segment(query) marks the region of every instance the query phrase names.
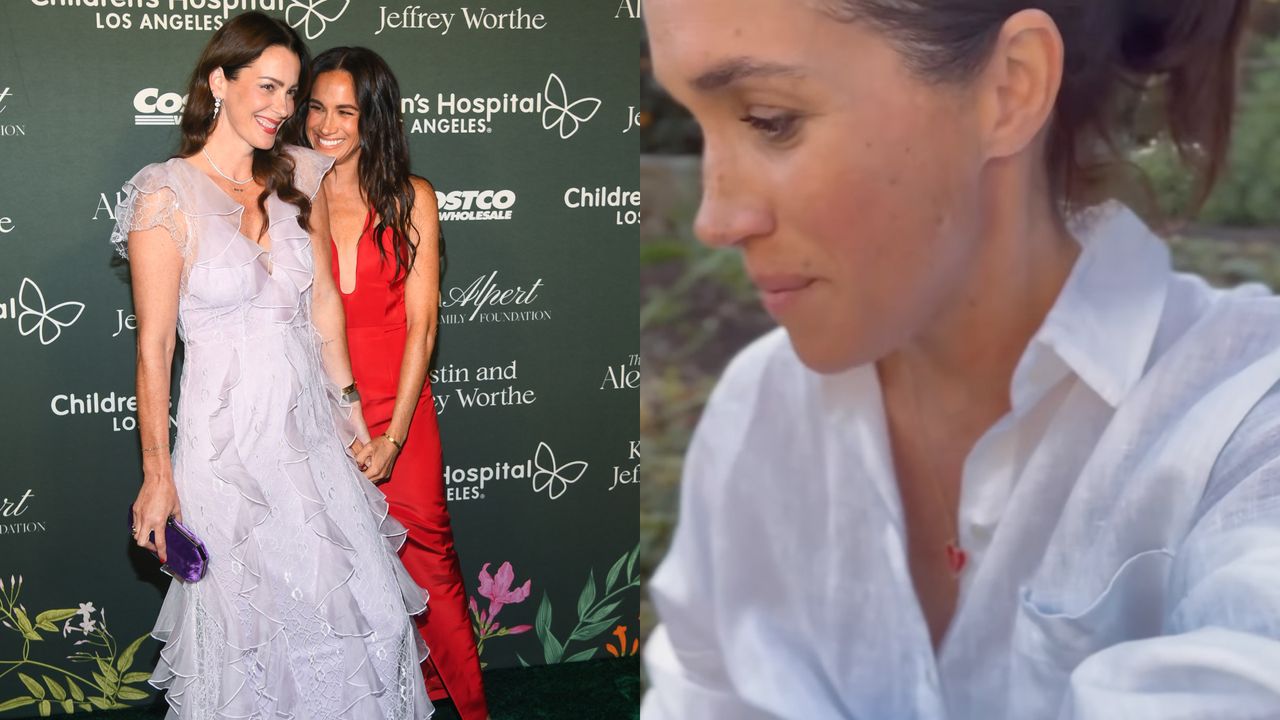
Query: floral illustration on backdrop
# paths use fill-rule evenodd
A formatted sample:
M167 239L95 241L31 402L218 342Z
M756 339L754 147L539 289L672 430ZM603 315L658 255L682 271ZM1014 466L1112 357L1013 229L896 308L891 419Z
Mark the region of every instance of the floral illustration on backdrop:
M40 717L50 716L55 707L65 713L130 707L123 701L141 701L151 697L150 687L132 687L146 681L151 673L147 671L131 671L138 650L149 635L143 634L121 650L108 628L105 609L96 608L93 602L81 603L75 608L45 610L32 618L19 598L23 585L22 576L9 576L7 584L0 578L0 626L21 636L22 642L20 658L0 660L0 679L13 675L25 689L25 693L0 701L0 712L36 705ZM70 662L88 664L89 676L32 659L30 653L32 643L58 639L59 635L66 639L79 635L72 645L78 649L66 657ZM42 632L52 634L48 639Z
M619 625L614 630L612 634L618 639L618 646L615 647L612 642L606 643L605 650L615 657L621 657L637 655L639 648L639 637L633 638L629 648L627 641L627 626L623 625Z
M509 562L502 562L496 574L490 576L488 562L483 566L479 574L479 595L489 601L488 607L482 609L476 598L470 598L469 607L477 640L477 650L482 656L486 642L502 637L524 634L533 629L542 647L545 664L590 660L603 648L614 656L634 655L638 650L638 639L627 640L627 626L617 624L622 615L615 612L623 602L625 592L639 588L640 579L635 568L639 553L638 543L635 548L619 557L606 573L603 585L598 584L593 569L589 571L587 581L578 597L576 622L567 635L559 636L552 629L553 608L551 600L544 591L533 625L523 624L505 627L496 619L498 614L505 606L523 603L531 595L532 581L528 579L513 588L516 573ZM617 639L618 646L600 642L606 634ZM517 653L517 660L526 668L530 663Z
M578 599L576 624L566 636L558 636L552 631L553 609L551 600L544 591L534 624L535 632L543 647L544 659L547 664L582 661L592 659L600 649L598 638L621 619L621 614L613 614L622 602L622 594L634 588L639 588L640 580L635 567L639 552L639 543L635 548L619 557L606 574L603 585L599 589L592 569ZM590 645L571 654L567 654L573 643ZM528 665L523 657L517 656L522 665Z
M514 570L509 562L503 562L494 577L488 573L489 563L483 565L479 574L480 586L478 591L481 596L489 600L488 608L482 610L478 608L478 603L474 597L470 599L469 605L476 637L478 655L482 655L485 642L492 639L512 635L522 634L533 628L530 624L503 627L496 619L499 612L506 605L518 604L527 599L531 591L531 580L527 580L520 586L513 589L511 585L514 580ZM482 661L482 667L488 665Z

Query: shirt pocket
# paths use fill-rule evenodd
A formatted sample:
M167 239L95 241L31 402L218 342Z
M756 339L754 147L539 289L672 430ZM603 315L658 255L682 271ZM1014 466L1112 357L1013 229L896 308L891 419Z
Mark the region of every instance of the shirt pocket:
M1012 641L1011 696L1011 717L1055 717L1072 670L1091 655L1119 643L1160 635L1164 613L1164 595L1173 556L1166 548L1141 552L1124 561L1096 597L1075 607L1054 608L1037 601L1034 589L1023 587L1021 593Z

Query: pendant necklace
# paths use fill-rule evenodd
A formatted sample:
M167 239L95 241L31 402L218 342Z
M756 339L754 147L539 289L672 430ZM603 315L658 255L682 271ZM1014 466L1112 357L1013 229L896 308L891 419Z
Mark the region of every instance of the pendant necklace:
M208 154L206 149L202 148L201 152L209 164L215 171L221 177L237 186L242 186L253 180L253 175L244 180L237 180L229 176L221 171ZM233 192L241 193L244 191L242 187L232 187Z
M946 563L953 577L958 579L963 572L967 564L967 553L958 542L958 523L955 514L950 511L951 506L948 502L942 486L942 481L937 474L930 474L930 484L936 492L937 499L950 528L950 536L944 547ZM914 401L917 420L922 422L923 417L914 378L911 381L912 400Z

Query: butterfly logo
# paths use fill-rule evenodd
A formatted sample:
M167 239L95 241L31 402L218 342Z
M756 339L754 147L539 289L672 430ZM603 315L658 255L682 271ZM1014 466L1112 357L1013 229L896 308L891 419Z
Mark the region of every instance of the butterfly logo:
M19 331L23 337L38 332L41 345L48 345L57 340L63 329L75 323L81 315L85 307L84 303L73 301L64 302L49 308L40 289L30 278L24 277L17 302L22 309L17 318Z
M323 14L319 8L334 0L292 0L285 13L286 21L296 30L300 25L307 40L315 40L325 31L328 23L338 20L345 12L350 4L350 0L342 0L342 6L332 16Z
M532 479L533 489L537 492L547 491L550 499L555 500L562 496L571 484L576 483L586 471L588 464L584 461L572 461L559 466L552 450L545 442L540 442L534 458L535 471Z
M542 121L544 129L558 128L561 139L567 139L577 132L581 124L590 120L600 108L601 100L594 98L583 98L570 103L563 82L555 73L550 73L544 89L544 98L546 105L542 113Z

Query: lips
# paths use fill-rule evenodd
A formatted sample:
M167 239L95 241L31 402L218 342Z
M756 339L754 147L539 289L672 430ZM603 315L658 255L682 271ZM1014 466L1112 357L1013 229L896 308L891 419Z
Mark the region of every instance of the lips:
M776 318L787 311L817 281L811 276L788 274L762 274L752 276L752 280L758 289L761 300L767 311Z
M275 135L278 131L281 121L271 121L256 115L253 117L261 129L269 135Z
M346 139L328 139L317 137L316 140L317 145L323 148L330 149L336 148L344 143Z

